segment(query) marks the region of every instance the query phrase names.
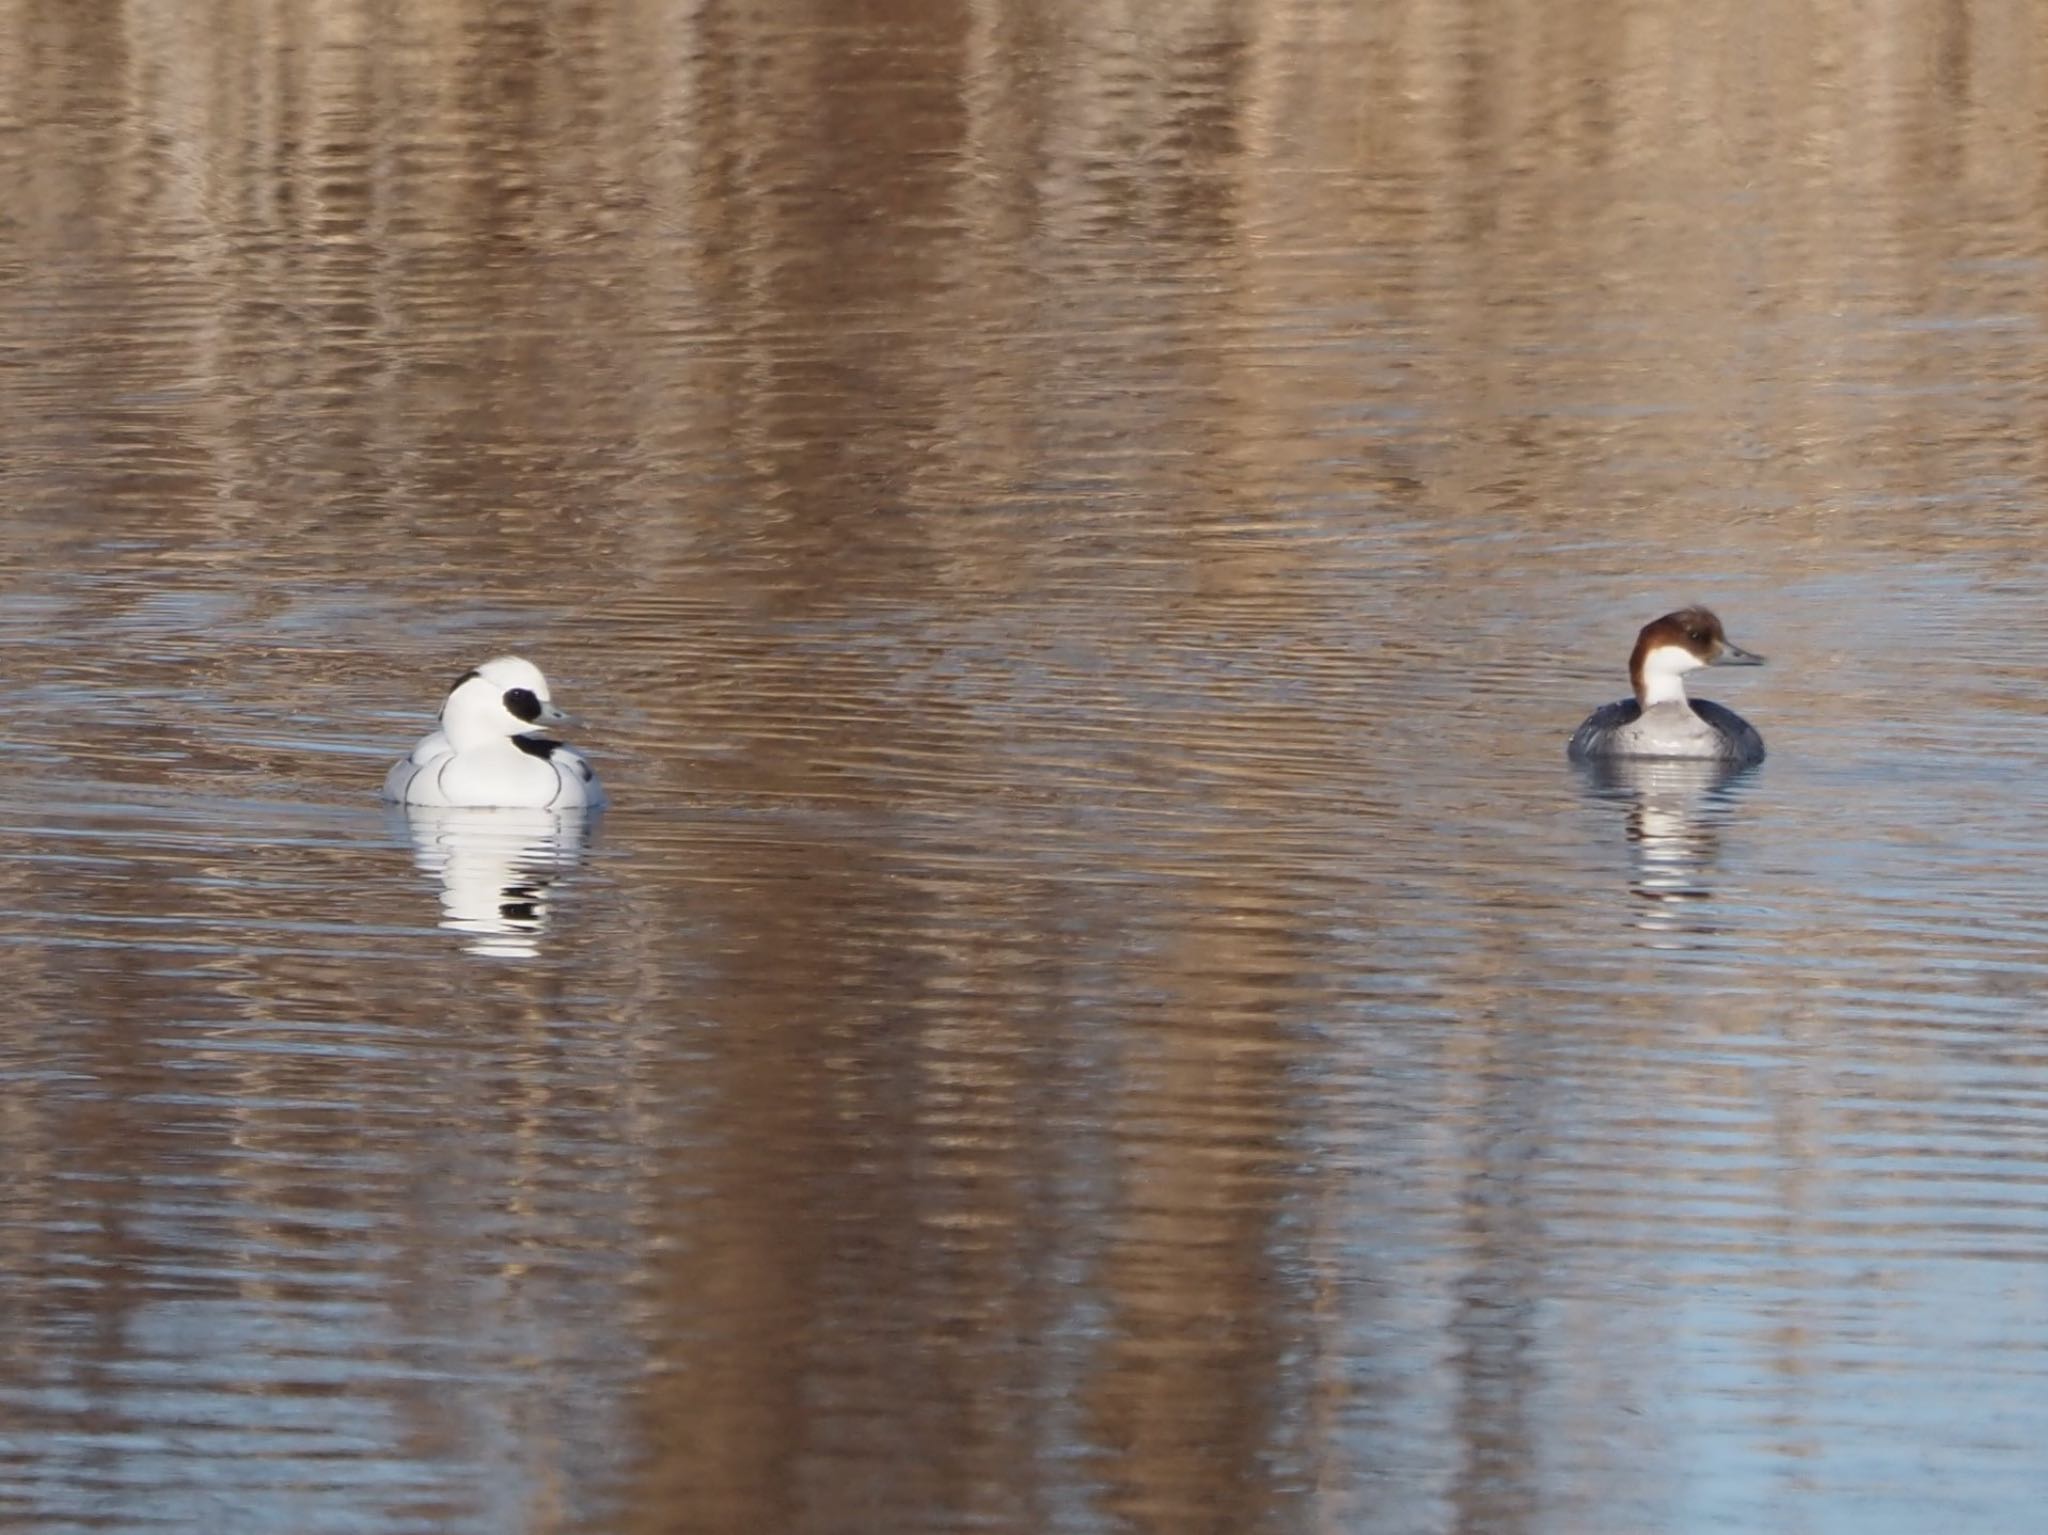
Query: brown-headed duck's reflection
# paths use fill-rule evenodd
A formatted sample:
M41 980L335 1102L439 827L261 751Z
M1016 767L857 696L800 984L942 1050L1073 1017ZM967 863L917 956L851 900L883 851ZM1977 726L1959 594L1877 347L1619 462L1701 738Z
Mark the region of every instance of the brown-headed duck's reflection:
M1720 931L1721 924L1709 916L1722 840L1746 786L1756 776L1756 765L1704 760L1640 758L1612 758L1580 764L1578 770L1595 796L1627 806L1626 833L1632 856L1629 889L1645 903L1636 924L1652 933L1705 937Z

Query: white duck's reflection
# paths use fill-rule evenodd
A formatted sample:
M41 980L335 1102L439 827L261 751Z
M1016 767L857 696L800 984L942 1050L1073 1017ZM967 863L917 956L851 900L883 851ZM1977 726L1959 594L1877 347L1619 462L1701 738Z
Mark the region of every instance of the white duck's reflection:
M1699 907L1715 895L1713 877L1724 830L1729 825L1743 785L1756 771L1755 767L1711 760L1611 758L1583 764L1581 771L1591 789L1601 798L1628 805L1627 829L1633 857L1632 892L1648 904L1636 924L1653 933L1708 937L1719 928Z
M529 958L537 955L548 925L551 887L581 862L596 814L585 809L404 806L418 867L441 882L442 927L467 936L465 947L475 954L503 958Z

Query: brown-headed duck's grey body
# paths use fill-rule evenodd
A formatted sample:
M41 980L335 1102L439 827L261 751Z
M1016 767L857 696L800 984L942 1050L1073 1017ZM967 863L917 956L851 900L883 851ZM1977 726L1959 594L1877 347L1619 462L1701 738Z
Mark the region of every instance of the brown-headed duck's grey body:
M1627 757L1708 760L1741 765L1762 761L1766 753L1760 733L1733 711L1709 701L1688 699L1682 679L1686 673L1706 666L1763 664L1764 658L1728 642L1718 617L1703 607L1691 607L1659 617L1640 631L1629 665L1635 696L1600 708L1590 715L1572 736L1567 753L1574 762Z

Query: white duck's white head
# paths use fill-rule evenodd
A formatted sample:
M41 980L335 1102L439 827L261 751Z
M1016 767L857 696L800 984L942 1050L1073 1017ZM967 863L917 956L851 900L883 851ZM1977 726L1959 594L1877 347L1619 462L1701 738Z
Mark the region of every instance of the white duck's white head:
M565 722L569 717L553 706L547 681L537 666L520 657L506 656L489 660L458 679L441 708L439 719L450 743L458 752L532 731L540 726Z

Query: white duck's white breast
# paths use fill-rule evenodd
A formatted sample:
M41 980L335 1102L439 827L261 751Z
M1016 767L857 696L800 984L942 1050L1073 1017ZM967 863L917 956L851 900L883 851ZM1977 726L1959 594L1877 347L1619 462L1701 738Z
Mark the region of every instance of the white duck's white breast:
M587 760L572 748L540 737L513 738L455 751L440 732L433 733L387 775L385 797L407 804L432 806L566 809L604 804L605 794Z

